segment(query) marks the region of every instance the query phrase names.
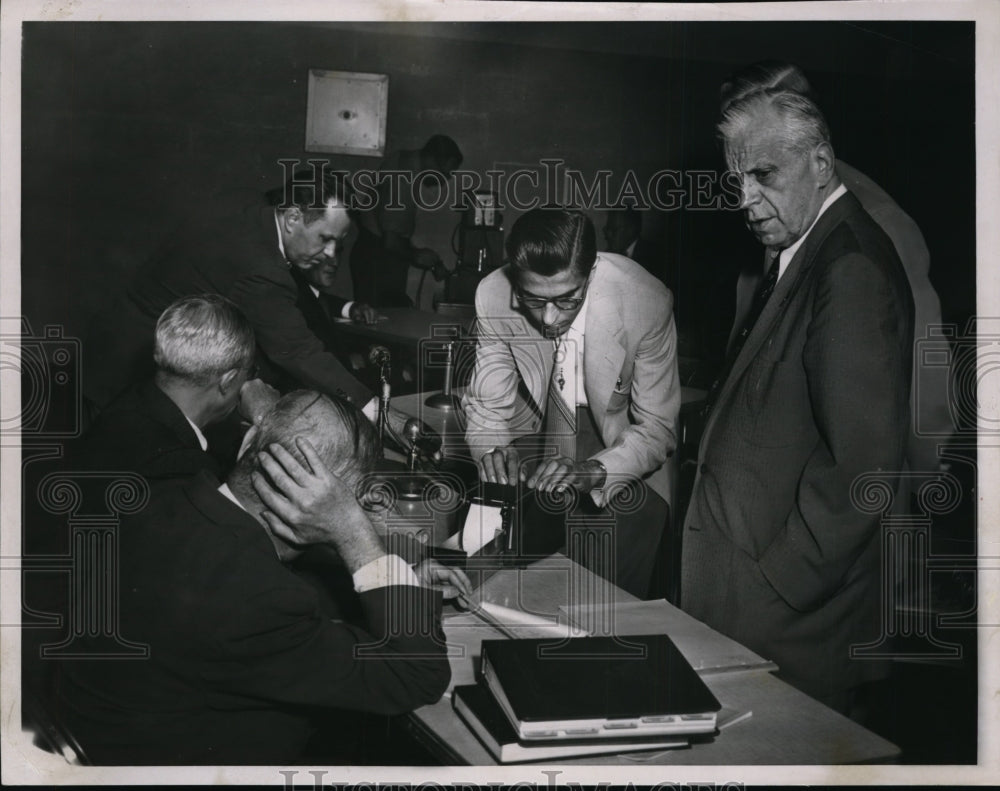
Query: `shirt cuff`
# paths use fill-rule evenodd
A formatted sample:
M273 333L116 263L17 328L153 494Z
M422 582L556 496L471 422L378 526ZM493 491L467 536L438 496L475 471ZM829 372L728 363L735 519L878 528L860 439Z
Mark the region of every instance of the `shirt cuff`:
M370 422L375 423L378 417L379 399L377 396L373 396L362 408L363 414L368 418Z
M341 312L341 318L351 319L350 310L354 303L354 301L347 301L343 306Z
M411 567L400 556L387 554L379 557L365 565L352 574L355 591L361 593L374 589L394 585L403 585L420 586L419 581Z

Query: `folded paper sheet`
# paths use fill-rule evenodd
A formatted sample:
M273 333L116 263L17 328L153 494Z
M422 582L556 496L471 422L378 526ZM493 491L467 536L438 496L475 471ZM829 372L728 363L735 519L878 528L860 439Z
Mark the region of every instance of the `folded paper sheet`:
M494 506L489 506L472 503L462 529L451 536L443 543L444 547L450 549L461 549L470 557L495 538L502 528L501 508Z
M670 636L679 650L700 675L754 669L776 670L777 666L744 646L712 629L664 600L649 601L621 602L609 607L584 605L559 607L577 626L596 635L635 635L664 633Z

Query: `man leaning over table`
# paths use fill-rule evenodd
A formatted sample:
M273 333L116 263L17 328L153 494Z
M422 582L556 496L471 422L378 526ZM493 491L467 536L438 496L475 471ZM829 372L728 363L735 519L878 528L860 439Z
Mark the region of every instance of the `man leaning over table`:
M341 252L352 225L351 191L341 173L328 173L314 183L298 173L280 190L267 191L253 206L236 209L207 200L199 220L187 226L146 263L111 309L98 314L87 335L84 358L84 395L92 412L97 412L131 384L153 375L152 352L155 324L162 311L178 297L212 292L233 301L252 324L258 347L261 376L265 381L309 388L351 400L374 422L379 400L332 354L329 337L320 338L301 307L302 294L293 272L306 281L308 297L331 286ZM322 294L332 311L364 323L374 323L375 313L369 306ZM393 408L388 415L393 428L400 434L408 417Z
M506 244L509 263L483 280L476 293L478 340L474 371L462 403L467 422L466 439L484 482L523 484L547 496L570 487L580 493L574 515L597 522L614 518L613 550L586 558L584 563L636 596L647 596L656 553L669 513L668 459L676 446L676 424L681 401L671 294L658 280L625 256L597 252L594 224L582 211L542 207L528 212L515 222ZM538 435L548 444L548 456L524 460L517 445Z
M278 764L298 761L319 724L337 723L349 735L360 711L395 715L438 700L451 677L440 623L441 593L424 585L450 582L468 594L467 583L438 568L411 569L399 556L389 555L354 491L375 457L374 430L357 409L343 400L308 391L297 391L282 398L251 430L245 454L223 484L204 472L183 487L155 487L148 507L123 521L119 535L120 635L129 641L149 646L149 657L121 661L80 657L60 663L52 710L79 740L91 761L100 764ZM283 565L307 546L333 549L351 575L364 613L360 623L346 623L328 611L314 588ZM358 760L338 743L327 743L317 759L347 763ZM96 653L101 648L100 636L88 636Z
M763 89L748 94L727 106L719 126L728 167L742 178L741 206L748 229L775 254L743 326L731 344L726 367L709 393L697 475L684 525L681 606L692 615L778 664L782 678L843 713L855 711L865 684L884 675L886 666L869 658L851 658L851 647L877 639L881 594L879 517L856 507L851 488L861 474L901 470L908 432L913 303L906 277L892 243L839 180L826 120L811 99L782 89Z

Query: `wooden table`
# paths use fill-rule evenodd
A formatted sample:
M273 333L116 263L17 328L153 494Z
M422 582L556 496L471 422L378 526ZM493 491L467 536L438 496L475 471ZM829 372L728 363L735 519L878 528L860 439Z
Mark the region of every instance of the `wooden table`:
M748 719L732 724L712 740L683 749L578 758L546 763L610 765L774 765L885 762L898 755L899 748L774 677L774 665L663 602L666 612L664 628L696 668L724 708L753 713ZM496 572L478 588L481 600L555 617L565 605L597 602L627 609L638 600L560 555L554 555L524 570L506 569ZM493 758L453 710L449 691L442 700L413 712L408 719L412 733L445 764L496 765ZM501 634L466 613L448 612L443 625L449 646L453 686L473 682L483 639L503 638Z

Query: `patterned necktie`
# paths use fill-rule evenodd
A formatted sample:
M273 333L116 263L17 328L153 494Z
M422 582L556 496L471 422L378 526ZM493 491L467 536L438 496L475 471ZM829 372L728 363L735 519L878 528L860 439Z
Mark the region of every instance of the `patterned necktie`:
M777 283L779 273L778 254L771 259L771 264L757 291L741 330L734 339L727 355L725 363L720 373L711 386L702 410L702 416L707 418L717 398L720 391L748 337L759 318Z
M559 380L564 374L560 354L572 353L565 342L556 344L551 375L548 388L544 430L547 442L557 448L559 455L576 460L576 415L575 408L571 408L562 395Z

